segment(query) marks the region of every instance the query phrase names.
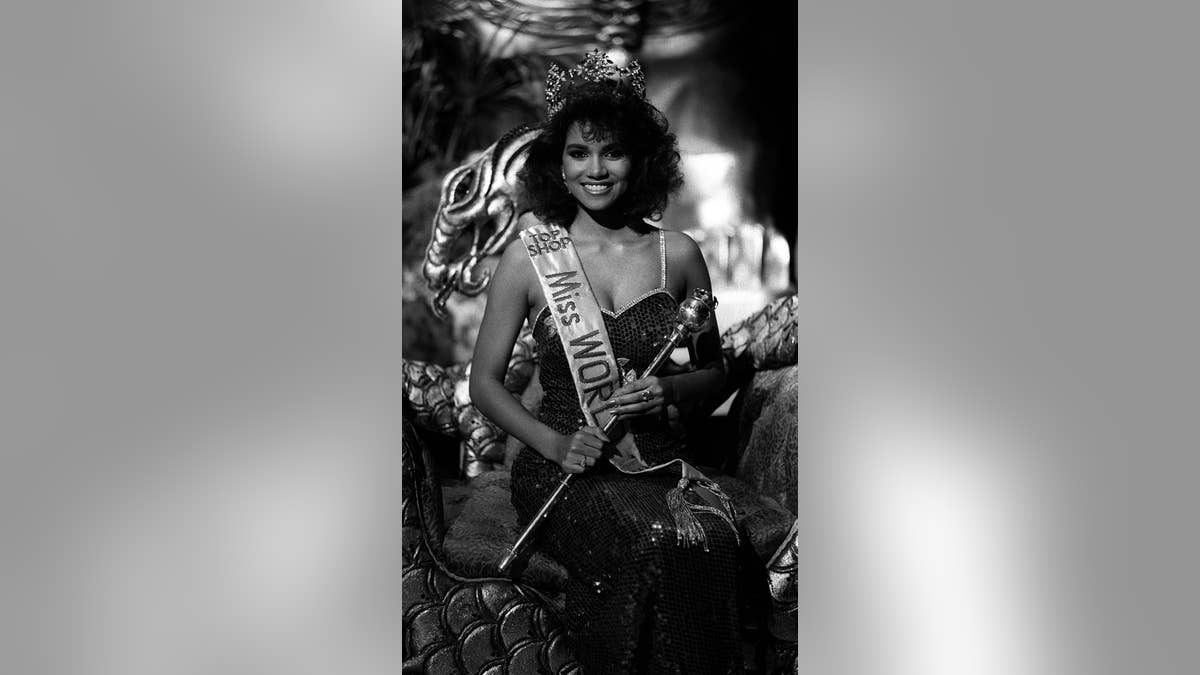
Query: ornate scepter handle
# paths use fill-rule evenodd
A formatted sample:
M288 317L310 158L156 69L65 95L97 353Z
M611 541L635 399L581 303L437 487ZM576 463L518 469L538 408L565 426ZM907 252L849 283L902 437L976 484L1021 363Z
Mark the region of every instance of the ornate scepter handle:
M679 306L676 317L677 322L662 348L639 377L643 378L655 374L685 338L703 329L717 305L717 301L708 290L694 289L692 297L684 300ZM499 571L505 575L513 563L532 539L537 529L568 485L575 474L567 473L550 496L531 520L513 546L499 562ZM602 430L606 435L619 419L614 415L605 424Z

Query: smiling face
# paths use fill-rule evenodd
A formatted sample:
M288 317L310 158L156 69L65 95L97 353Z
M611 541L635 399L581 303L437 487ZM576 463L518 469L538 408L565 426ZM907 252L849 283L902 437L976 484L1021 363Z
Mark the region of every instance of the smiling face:
M562 156L563 176L567 189L584 208L593 211L602 211L612 206L627 191L633 162L626 150L616 140L593 133L589 126L575 121L568 130Z

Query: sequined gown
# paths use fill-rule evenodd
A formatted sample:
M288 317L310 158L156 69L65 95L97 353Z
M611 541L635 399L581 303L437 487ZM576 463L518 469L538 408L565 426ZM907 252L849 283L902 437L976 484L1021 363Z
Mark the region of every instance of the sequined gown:
M540 531L538 544L569 570L564 617L585 674L612 675L627 673L680 673L688 675L741 672L736 593L737 542L733 530L716 515L699 514L710 549L679 547L665 497L679 475L625 475L600 461L595 468L574 478ZM678 303L661 287L614 313L605 312L604 318L617 358L626 357L639 373L647 367L673 324ZM533 331L540 357L540 381L545 392L538 418L560 433L571 434L585 424L560 340L543 310ZM562 470L531 448L523 448L512 468L513 501L523 527L562 479ZM683 448L659 421L646 418L632 431L644 459L654 465L681 456Z

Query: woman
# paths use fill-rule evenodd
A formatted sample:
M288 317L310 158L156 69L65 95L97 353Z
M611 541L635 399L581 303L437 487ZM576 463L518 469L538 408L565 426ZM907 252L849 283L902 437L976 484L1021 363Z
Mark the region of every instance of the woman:
M667 421L668 409L695 406L724 382L716 322L711 320L693 344L693 369L614 384L585 409L584 383L598 370L578 358L605 351L600 347L568 353L569 346L596 343L563 338L579 319L574 310L592 295L600 308L594 319L607 333L618 364L642 374L675 324L678 302L696 289L711 289L709 273L696 243L685 234L660 230L644 222L658 217L682 182L675 139L661 113L645 100L640 68L619 69L597 52L566 74L552 68L547 87L549 117L520 174L534 211L523 232L544 231L542 242L532 235L508 246L495 270L473 360L470 382L472 400L485 415L525 444L512 469L513 501L523 525L529 521L566 473L576 475L540 530L538 543L569 570L564 619L586 673L725 673L741 670L735 594L737 535L717 509L695 507L705 546L683 546L677 511L672 509L670 492L681 485L679 470L626 474L605 459L629 450L629 437L644 463L655 465L682 457L686 447ZM506 364L523 322L529 321L537 344L544 397L536 419L503 387ZM586 275L582 294L560 282L569 273L540 271L541 253L558 252L558 244L574 252ZM625 431L621 438L604 435L594 414L616 414Z

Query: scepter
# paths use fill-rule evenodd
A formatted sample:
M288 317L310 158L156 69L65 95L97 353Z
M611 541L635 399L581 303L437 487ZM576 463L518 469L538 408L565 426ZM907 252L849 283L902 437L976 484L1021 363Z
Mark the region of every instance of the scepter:
M684 339L700 331L707 323L718 302L709 291L702 289L694 289L692 297L684 300L679 306L676 317L676 324L668 336L662 348L638 378L644 378L654 374L662 367L673 351L681 345ZM569 484L574 474L567 473L562 479L553 492L531 520L517 540L499 563L499 570L504 575L532 539L537 529ZM619 420L617 416L611 416L601 430L606 436Z

